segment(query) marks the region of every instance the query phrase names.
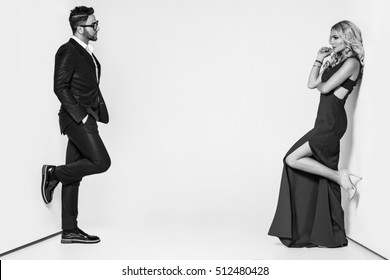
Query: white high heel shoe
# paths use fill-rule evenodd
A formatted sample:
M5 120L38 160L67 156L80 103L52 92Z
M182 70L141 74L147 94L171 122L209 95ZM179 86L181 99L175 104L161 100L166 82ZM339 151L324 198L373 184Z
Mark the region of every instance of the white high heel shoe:
M346 169L340 171L341 182L340 186L348 193L348 199L351 200L355 195L357 191L356 187L357 183L361 181L362 179L363 178L352 173ZM355 180L352 179L355 178Z

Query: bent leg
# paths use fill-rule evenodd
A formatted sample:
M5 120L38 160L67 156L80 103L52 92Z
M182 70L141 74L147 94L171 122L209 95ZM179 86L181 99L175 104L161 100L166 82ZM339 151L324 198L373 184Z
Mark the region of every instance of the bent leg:
M311 157L313 154L311 150L310 146L308 142L306 142L286 157L286 164L292 168L327 178L339 184L340 184L340 176L338 170L334 170L330 168L319 162Z
M62 183L66 185L75 182L79 182L85 176L104 172L109 168L111 163L110 158L103 142L98 132L96 121L91 116L85 124L80 124L72 123L66 128L65 133L77 149L81 155L77 160L58 167L56 169L56 175Z

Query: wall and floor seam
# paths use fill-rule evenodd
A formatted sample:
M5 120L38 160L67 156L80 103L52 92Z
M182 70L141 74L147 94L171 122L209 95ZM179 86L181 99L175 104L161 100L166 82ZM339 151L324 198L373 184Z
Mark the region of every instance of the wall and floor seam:
M0 253L0 258L4 256L12 253L23 249L34 245L49 239L61 234L63 232L61 231L60 231L37 240L26 244L10 250L2 253Z

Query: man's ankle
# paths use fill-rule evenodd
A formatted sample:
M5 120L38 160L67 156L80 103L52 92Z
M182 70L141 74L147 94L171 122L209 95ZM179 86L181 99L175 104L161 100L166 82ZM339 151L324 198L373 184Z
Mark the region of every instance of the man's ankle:
M63 229L63 232L70 233L79 233L79 231L77 227L76 228L68 229Z

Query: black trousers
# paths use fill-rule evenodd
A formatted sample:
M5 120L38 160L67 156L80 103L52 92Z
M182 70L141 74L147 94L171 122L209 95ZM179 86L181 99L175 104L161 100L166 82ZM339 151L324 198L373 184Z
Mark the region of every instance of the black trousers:
M77 124L73 122L65 128L64 133L69 137L66 154L66 164L56 167L55 174L62 184L62 229L67 230L72 229L77 227L79 185L83 177L89 175L105 172L111 166L111 161L108 153L98 131L98 127L96 121L93 117L89 116L85 124L81 123Z

